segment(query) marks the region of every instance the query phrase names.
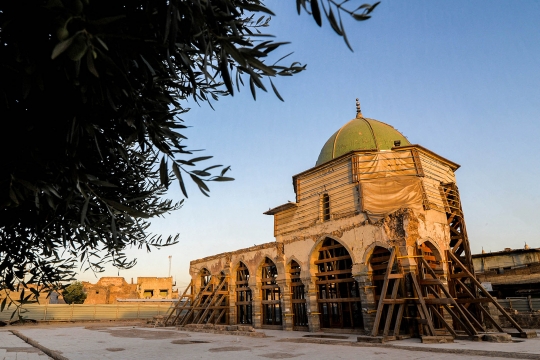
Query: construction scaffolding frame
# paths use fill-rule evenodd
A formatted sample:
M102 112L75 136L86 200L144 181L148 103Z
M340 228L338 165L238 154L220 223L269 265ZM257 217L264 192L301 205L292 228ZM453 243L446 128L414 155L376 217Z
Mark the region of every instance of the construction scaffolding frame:
M165 326L184 326L188 324L219 324L224 320L228 324L228 315L229 305L228 276L225 275L217 277L213 276L209 278L204 287L201 287L200 291L193 295L193 281L187 286L175 307L172 307L164 323ZM185 298L187 300L181 301Z
M475 277L470 248L458 190L455 183L444 183L440 188L446 211L447 221L450 231L450 249L444 253L447 266L447 273L445 277L443 267L424 244L417 246L416 256L398 255L399 250L397 246L391 249L380 296L371 336L382 336L386 341L412 336L422 336L439 337L450 336L454 338L462 336L475 337L487 332L486 322L490 323L498 332L505 332L484 305L492 304L512 325L521 337L529 336L489 293ZM416 267L409 264L406 272L400 263L401 259L415 260Z

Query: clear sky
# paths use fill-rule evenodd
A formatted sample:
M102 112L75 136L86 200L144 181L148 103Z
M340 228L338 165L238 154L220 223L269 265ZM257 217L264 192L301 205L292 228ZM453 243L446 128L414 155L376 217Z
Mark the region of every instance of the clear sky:
M292 77L279 78L274 81L285 102L279 101L273 93L260 92L254 102L248 89L214 103L215 112L207 105L188 104L193 109L182 118L192 127L185 131L191 149L206 149L200 154L215 156L207 163L230 165L236 181L228 183L211 183L211 198L204 197L195 186L188 186L189 198L181 210L153 222L152 231L164 234L180 233L180 244L149 253L129 250L130 255L138 258L138 266L126 271L109 270L96 276L123 276L127 279L143 276L168 276L168 256L172 254L172 272L179 287L185 287L189 281L189 260L273 241L273 217L261 213L294 198L291 176L313 167L324 143L338 129L355 116L355 98L360 98L363 115L391 124L405 135L411 143L419 144L461 165L456 174L473 253L523 247L526 241L531 247L540 247L540 49L540 3L536 1L401 1L383 0L374 12L372 19L364 22L346 21L347 33L354 52L334 33L327 22L320 29L306 13L298 17L294 1L269 1L265 2L276 14L267 30L277 36L277 40L292 42L280 54L295 51L288 59L307 64L307 71ZM173 183L170 196L181 199L177 183ZM97 277L85 272L78 279L95 282Z

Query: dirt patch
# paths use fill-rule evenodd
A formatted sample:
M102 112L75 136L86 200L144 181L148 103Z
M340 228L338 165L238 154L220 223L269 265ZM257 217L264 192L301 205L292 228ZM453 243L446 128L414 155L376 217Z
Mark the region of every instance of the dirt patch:
M305 354L298 354L280 353L268 353L270 354L266 354L258 355L261 357L273 359L279 359L292 358L304 355Z
M206 343L210 343L210 341L196 340L174 340L170 343L175 344L191 344Z
M235 351L243 351L250 350L250 348L246 347L240 347L230 346L232 347L228 347L214 348L208 350L211 352L218 352Z
M160 330L155 331L151 330L129 329L112 329L107 328L98 330L109 333L112 337L133 338L138 338L147 340L151 340L170 339L182 337L189 337L189 335L187 334L174 331ZM92 328L91 330L96 330L96 328Z
M105 350L112 352L124 351L126 349L122 348L106 348Z

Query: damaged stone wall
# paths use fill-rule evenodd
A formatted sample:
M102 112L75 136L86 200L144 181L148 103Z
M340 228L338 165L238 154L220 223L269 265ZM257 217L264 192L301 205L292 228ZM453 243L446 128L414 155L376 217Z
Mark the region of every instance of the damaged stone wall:
M88 282L83 282L83 288L87 295L87 297L84 304L113 304L117 303L116 298L137 299L138 297L136 289L137 285L135 284L128 284L123 277L102 277L95 285Z

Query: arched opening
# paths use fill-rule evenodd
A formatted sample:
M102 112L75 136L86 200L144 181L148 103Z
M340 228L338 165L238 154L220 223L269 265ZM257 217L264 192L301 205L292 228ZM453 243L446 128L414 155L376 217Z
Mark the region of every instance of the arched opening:
M444 275L442 264L442 259L436 247L429 241L426 241L421 244L417 246L417 255L422 256L424 260L428 263L431 269L438 275Z
M361 315L361 306L358 285L352 276L352 260L350 254L338 241L328 238L322 244L318 254L318 260L314 261L317 268L317 279L316 283L321 325L322 328L347 328L351 329L356 328L363 329L363 319Z
M282 326L281 305L280 303L281 299L280 289L276 282L277 274L277 266L268 258L266 258L262 266L261 282L262 302L262 325L267 325L272 326L277 325Z
M252 295L251 290L249 287L249 280L250 276L249 271L246 265L241 262L236 272L236 304L237 320L237 324L252 324Z
M306 302L305 293L305 287L301 280L300 276L301 272L301 267L297 262L293 260L290 265L290 276L291 282L290 286L291 292L291 299L293 315L293 330L308 331L308 322Z
M207 290L211 290L212 285L210 284L211 280L211 274L209 270L205 268L203 268L200 273L200 283L201 291L203 291L206 288L206 289ZM207 287L207 285L209 285L208 288L205 287Z

